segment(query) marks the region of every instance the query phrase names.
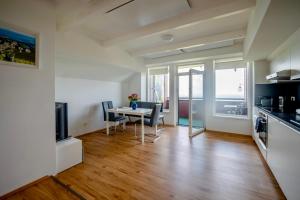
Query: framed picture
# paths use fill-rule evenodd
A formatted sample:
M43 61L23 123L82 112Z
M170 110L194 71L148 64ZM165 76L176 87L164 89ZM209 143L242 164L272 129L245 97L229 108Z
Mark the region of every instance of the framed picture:
M38 54L39 49L38 46L39 41L38 34L29 31L18 27L6 24L7 23L0 22L0 64L4 64L8 65L19 66L34 68L38 68L39 65Z

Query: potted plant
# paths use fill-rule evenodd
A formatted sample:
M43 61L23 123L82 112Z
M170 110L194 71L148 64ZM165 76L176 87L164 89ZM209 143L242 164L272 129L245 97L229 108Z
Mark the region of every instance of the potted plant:
M136 103L139 99L138 94L132 93L134 94L132 94L128 96L128 100L130 101L130 104L133 110L136 110L137 106L137 103Z

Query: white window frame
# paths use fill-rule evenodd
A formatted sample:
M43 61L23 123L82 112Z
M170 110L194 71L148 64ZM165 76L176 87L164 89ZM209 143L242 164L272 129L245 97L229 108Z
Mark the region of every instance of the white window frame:
M146 75L147 79L146 81L147 83L146 85L147 89L147 101L153 101L150 99L151 87L150 78L149 71L154 70L152 69L157 69L168 68L169 80L168 79L169 85L168 84L169 95L169 99L170 97L170 65L158 65L160 66L148 67L147 70L147 77ZM169 100L170 103L170 99Z
M190 72L183 72L179 73L178 70L180 68L184 66L201 65L202 65L204 69L202 70L204 71L202 71L204 75L203 78L205 79L205 75L206 71L205 67L205 63L201 62L185 62L187 63L183 63L177 64L175 69L176 69L175 75L176 77L176 93L177 103L178 105L179 95L179 76L183 76L187 75L188 77L189 73ZM205 81L204 79L203 82L203 96L202 98L198 98L204 100L205 98ZM188 96L187 99L189 99ZM190 69L192 69L191 67ZM178 106L177 104L176 106Z
M249 62L246 62L246 66L245 67L246 71L245 92L245 97L247 104L247 115L241 116L242 115L225 114L217 113L216 110L216 67L216 60L214 60L213 63L213 105L212 103L213 115L215 117L228 118L245 120L249 120L250 118L251 105L250 98L250 77ZM228 59L224 59L224 62L237 61L241 61L244 59L240 58L236 58L230 59L230 58Z

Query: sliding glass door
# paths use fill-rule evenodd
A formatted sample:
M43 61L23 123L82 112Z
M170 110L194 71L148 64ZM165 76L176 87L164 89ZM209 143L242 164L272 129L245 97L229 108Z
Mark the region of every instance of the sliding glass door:
M189 132L190 136L192 136L203 131L205 127L204 118L205 120L204 93L203 81L204 77L204 64L196 64L192 65L188 65L178 66L178 94L178 125L183 126L189 126Z

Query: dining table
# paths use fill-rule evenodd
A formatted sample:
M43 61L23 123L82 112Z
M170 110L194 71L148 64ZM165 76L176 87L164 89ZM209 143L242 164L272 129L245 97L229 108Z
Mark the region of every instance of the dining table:
M153 109L139 108L133 109L130 107L123 107L119 108L116 108L108 109L106 113L106 119L110 119L109 118L109 113L113 113L125 116L128 115L136 116L141 118L141 133L142 139L141 137L142 143L143 145L144 143L144 138L145 134L144 125L144 116L148 114L151 114L152 110ZM106 122L106 130L108 136L109 134L109 127L110 125L108 120ZM123 128L125 131L126 127L126 123L123 123Z

